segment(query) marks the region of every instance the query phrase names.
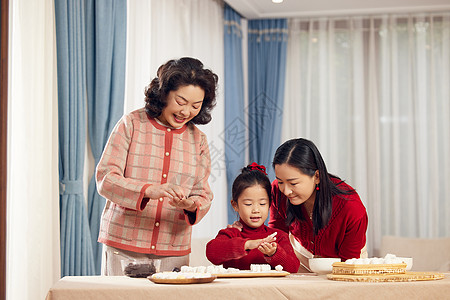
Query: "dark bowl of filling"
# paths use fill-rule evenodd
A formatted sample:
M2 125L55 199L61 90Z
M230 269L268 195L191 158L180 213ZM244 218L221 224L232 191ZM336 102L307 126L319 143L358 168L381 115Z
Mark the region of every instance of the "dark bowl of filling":
M151 275L160 272L161 259L122 259L121 262L123 274L130 277L141 278L145 278Z

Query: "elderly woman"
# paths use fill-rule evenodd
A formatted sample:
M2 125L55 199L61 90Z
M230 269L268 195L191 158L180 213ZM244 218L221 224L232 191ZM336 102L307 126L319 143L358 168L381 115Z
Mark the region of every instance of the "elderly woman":
M198 59L186 57L176 60L171 60L161 66L146 92L146 106L122 117L114 129L106 145L96 172L98 191L107 201L102 215L98 241L104 244L102 267L102 275L123 275L121 268L121 260L125 258L137 259L148 258L161 258L161 271L168 271L189 264L189 256L191 244L191 227L203 218L209 209L213 195L208 184L211 167L210 158L206 136L194 124L208 124L211 119L211 111L215 104L218 76L204 67Z

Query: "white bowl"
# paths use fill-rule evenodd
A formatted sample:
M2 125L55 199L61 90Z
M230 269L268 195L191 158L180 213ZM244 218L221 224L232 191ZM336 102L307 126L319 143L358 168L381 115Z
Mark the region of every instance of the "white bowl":
M333 263L337 262L341 262L341 258L310 258L309 261L309 267L312 272L319 274L324 274L331 273L332 271L332 267Z
M411 257L396 257L401 260L405 263L407 264L406 269L406 271L412 270L411 269L413 265L413 258Z

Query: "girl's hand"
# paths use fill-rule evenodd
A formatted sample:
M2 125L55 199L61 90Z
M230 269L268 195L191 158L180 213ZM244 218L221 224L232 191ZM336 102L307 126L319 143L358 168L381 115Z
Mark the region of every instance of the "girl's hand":
M152 185L147 188L145 192L145 196L151 199L157 199L163 197L168 197L172 199L178 199L180 200L186 197L181 187L180 186L169 183L164 183L166 184L156 185Z
M270 243L264 242L258 247L258 250L267 256L271 256L274 255L277 249L277 243L275 242Z
M277 232L275 232L271 234L266 237L267 238L262 239L262 243L271 243L276 241L276 238Z
M227 228L235 228L241 231L242 231L243 226L239 221L235 221L232 225L227 225Z
M267 238L252 240L247 240L244 246L245 251L246 250L249 250L257 248L259 249L259 247L263 244L270 244L275 243L276 239L275 235L276 237L277 232L275 232L265 237ZM276 249L276 245L273 253L271 254L275 253ZM238 222L241 226L243 226L242 225ZM234 225L236 222L232 224Z
M245 242L244 249L247 250L251 250L259 247L261 244L263 240L264 239L259 239L255 240L248 240Z

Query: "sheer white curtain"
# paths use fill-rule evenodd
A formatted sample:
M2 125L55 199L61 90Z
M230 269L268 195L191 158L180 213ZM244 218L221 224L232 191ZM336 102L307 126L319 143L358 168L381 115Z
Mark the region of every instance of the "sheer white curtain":
M330 172L336 174L356 188L366 206L369 216L368 243L369 254L376 255L382 235L396 235L410 237L437 237L448 236L450 232L450 157L449 153L450 147L450 13L432 14L390 15L341 18L291 19L289 25L288 59L282 141L299 136L313 140L322 152Z
M218 230L226 225L226 201L226 179L224 155L224 142L219 136L224 130L223 76L224 72L223 59L223 2L218 0L140 0L128 2L127 47L127 69L125 99L125 111L128 112L144 106L144 89L156 75L157 68L170 59L186 56L191 56L200 59L206 67L212 69L219 77L219 96L217 100L217 105L213 111L213 118L210 124L199 127L208 137L212 163L212 172L209 182L214 193L214 198L212 206L208 214L198 225L194 226L193 237L208 238L213 237L217 234Z
M54 0L26 1L10 1L9 48L8 142L7 225L7 262L6 281L7 299L44 299L49 288L60 277L59 213L57 103L56 68L54 18Z

